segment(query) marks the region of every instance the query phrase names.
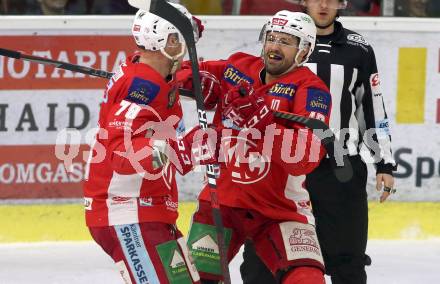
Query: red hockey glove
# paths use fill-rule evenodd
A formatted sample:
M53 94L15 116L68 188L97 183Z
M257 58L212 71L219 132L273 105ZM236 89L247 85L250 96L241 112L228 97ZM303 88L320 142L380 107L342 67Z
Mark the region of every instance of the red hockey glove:
M234 124L240 128L254 128L263 133L268 124L272 123L273 119L273 113L266 104L264 99L264 95L260 93L255 93L251 85L246 82L242 81L225 95L223 101L223 116L231 120Z
M221 87L220 82L211 72L201 70L199 73L201 84L201 88L204 99L204 103L206 110L210 110L216 107L218 101L221 94ZM191 69L185 68L178 72L177 79L180 88L191 91L193 91L192 73Z
M218 162L218 152L220 137L217 129L210 127L203 131L200 126L195 127L184 136L170 142L170 146L174 151L176 155L174 162L177 170L183 175L191 171L194 166L199 165L213 164Z

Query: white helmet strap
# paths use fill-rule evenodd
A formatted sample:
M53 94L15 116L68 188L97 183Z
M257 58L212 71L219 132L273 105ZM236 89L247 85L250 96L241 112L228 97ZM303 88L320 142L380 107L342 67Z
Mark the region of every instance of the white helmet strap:
M303 51L306 51L307 47L304 47L304 46L300 44L300 47L295 57L295 62L298 67L302 66L304 64L308 61L309 57L309 54L306 53L306 56L302 58L302 62L299 62L299 58L300 54L302 54Z
M186 47L184 43L182 43L181 48L181 50L177 55L173 56L170 55L166 52L164 48L161 48L160 51L164 56L171 60L171 67L170 74L174 74L177 70L179 61L180 58L184 56L186 51Z

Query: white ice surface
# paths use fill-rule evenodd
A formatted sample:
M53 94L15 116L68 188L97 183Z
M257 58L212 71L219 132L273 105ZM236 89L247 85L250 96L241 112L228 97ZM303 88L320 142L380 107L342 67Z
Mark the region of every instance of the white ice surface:
M110 258L96 245L92 242L54 242L50 243L12 244L0 244L0 284L20 283L47 284L61 283L66 284L87 283L98 284L102 283L115 284L123 284ZM369 279L368 283L379 284L404 284L408 283L425 284L433 284L440 283L440 240L418 241L379 241L375 240L369 242L368 251L373 260L373 265L367 269ZM232 283L241 283L239 271L241 259L241 252L230 264Z

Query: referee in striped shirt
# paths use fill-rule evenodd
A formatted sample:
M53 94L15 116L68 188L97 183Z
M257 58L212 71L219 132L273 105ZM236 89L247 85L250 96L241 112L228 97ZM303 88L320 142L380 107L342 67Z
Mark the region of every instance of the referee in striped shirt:
M323 159L318 168L306 177L306 186L309 192L315 218L317 232L326 265L326 273L330 275L333 284L362 284L368 282L364 266L371 264L371 259L366 253L368 226L368 207L366 187L367 179L367 167L360 155L363 143L371 154L371 158L376 168L376 189L382 193L379 201L384 202L393 191L395 191L393 173L396 169L396 164L392 156L389 123L381 91L379 76L373 49L363 37L357 33L344 28L340 22L336 21L339 15L339 10L347 6L347 0L303 0L306 11L313 19L317 28L317 42L314 52L306 65L324 81L329 88L332 96L332 110L330 120L330 126L341 143L353 167L353 178L347 182L340 182L334 174L328 158ZM282 277L282 271L275 280L256 254L251 243L247 243L243 255L244 261L240 268L244 283L278 283Z

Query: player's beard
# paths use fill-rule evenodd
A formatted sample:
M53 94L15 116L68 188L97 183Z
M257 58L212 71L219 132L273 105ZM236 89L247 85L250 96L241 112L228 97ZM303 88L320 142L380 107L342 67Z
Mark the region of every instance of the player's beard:
M279 52L274 52L278 55L282 56L282 60L278 61L278 62L270 60L269 61L268 55L270 52L275 53L272 51L270 51L265 54L265 64L266 72L271 75L274 76L278 76L283 74L291 68L294 63L294 58L287 58Z

